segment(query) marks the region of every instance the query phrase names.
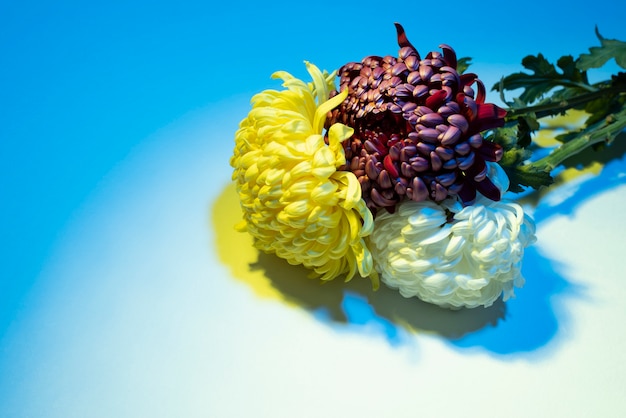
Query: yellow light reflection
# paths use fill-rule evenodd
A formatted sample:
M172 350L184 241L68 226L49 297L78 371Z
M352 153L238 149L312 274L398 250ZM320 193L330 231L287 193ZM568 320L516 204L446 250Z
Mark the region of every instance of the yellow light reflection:
M257 296L281 301L289 305L314 309L318 307L325 307L341 318L340 309L343 281L339 279L327 282L309 278L311 271L299 265L294 266L272 254L266 254L256 249L253 245L253 239L249 234L236 231L234 227L242 218L239 202L234 183L227 185L215 201L212 213L212 221L215 233L217 251L220 261L230 268L234 278L243 282L251 288ZM370 285L369 279L355 278L352 282L361 281L364 288Z

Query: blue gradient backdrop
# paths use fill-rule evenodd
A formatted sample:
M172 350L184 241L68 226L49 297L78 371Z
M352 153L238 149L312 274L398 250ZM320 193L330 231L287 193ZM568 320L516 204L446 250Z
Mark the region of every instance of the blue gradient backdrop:
M475 71L493 83L501 70L516 71L523 56L543 52L551 61L566 53L576 55L597 44L593 29L596 24L606 38L626 39L623 17L626 6L621 0L599 2L592 8L584 1L464 2L452 1L391 3L368 1L336 3L302 2L218 2L217 6L205 1L111 1L107 2L67 1L26 1L0 3L0 354L7 329L24 313L23 301L45 267L69 223L105 177L149 136L197 109L218 104L244 114L246 101L256 91L276 86L269 74L282 68L298 76L304 75L303 60L309 60L323 68L332 69L349 60L358 60L366 55L396 53L394 21L402 22L413 44L423 51L435 50L440 43L451 44L460 56L472 56Z

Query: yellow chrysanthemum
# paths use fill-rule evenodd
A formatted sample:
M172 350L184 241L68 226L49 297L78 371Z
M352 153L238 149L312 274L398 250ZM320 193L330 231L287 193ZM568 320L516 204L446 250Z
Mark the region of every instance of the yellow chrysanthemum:
M311 269L326 281L345 274L348 281L358 272L363 277L371 276L377 285L371 254L363 239L373 231L373 218L361 196L360 184L353 173L336 169L345 163L345 154L341 143L352 135L353 129L338 123L329 126L326 144L324 137L324 124L327 113L346 98L346 91L329 99L329 93L333 88L335 74L322 73L315 65L305 63L314 82L308 84L284 72L277 72L271 77L283 79L284 91L266 90L252 97L252 110L241 123L235 137L235 150L229 164L234 168L233 179L236 183L244 219L237 229L249 232L255 239L255 246L264 252L273 253L293 264L301 264Z

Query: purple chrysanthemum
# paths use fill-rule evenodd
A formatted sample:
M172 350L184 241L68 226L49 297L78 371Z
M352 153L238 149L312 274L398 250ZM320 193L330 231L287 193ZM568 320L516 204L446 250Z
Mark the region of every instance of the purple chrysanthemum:
M338 122L354 127L354 135L344 143L347 162L343 169L352 171L359 179L363 197L370 209L384 208L392 212L402 199L443 201L448 196L457 196L465 203L473 201L477 191L492 200L500 200L500 192L487 176L486 161L499 161L503 152L498 145L483 139L483 131L503 125L506 112L494 104L485 103L485 87L474 73L458 74L455 50L445 44L439 45L443 52L430 52L423 60L407 38L401 25L396 24L399 48L398 57L368 56L361 61L348 63L339 70L340 90L348 89L348 96L340 106L331 112L327 125Z

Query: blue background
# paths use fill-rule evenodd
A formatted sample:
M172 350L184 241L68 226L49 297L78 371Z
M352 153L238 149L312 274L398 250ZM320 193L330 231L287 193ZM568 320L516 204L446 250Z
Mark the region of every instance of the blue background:
M402 23L412 43L423 52L434 50L443 42L453 46L459 55L473 57L473 70L492 82L499 76L490 69L519 71L522 57L542 52L552 61L565 54L577 55L598 43L593 31L596 24L606 38L626 39L623 17L626 7L622 1L602 1L590 9L588 2L577 1L508 3L499 1L467 2L347 2L345 6L336 2L221 2L215 6L208 2L178 1L174 2L112 1L100 4L85 1L15 2L2 1L0 11L0 349L6 330L22 313L24 299L49 260L66 227L110 170L121 162L150 135L197 109L214 106L241 112L252 93L277 85L269 77L275 70L286 70L297 76L304 76L303 60L310 60L321 68L332 69L367 55L396 54L394 21Z

